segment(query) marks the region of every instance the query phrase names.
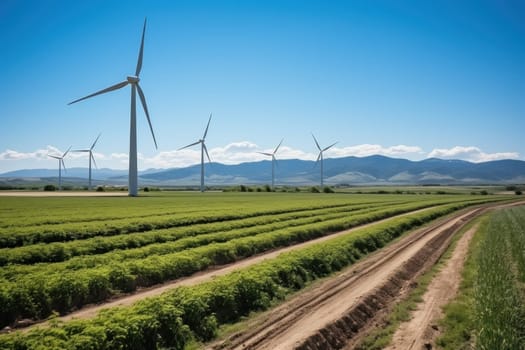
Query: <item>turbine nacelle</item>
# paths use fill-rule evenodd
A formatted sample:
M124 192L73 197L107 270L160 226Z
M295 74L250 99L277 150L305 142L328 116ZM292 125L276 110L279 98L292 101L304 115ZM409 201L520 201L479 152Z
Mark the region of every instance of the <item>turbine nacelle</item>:
M128 83L133 84L137 84L140 80L137 76L127 76L127 79Z

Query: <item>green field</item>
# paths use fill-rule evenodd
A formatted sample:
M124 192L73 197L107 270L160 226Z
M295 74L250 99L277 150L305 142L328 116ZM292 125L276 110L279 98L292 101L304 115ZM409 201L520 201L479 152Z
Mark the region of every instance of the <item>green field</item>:
M444 333L438 341L439 345L446 349L470 349L474 343L475 349L525 349L525 206L497 211L485 217L480 223L480 228L473 240L463 274L463 281L457 298L445 308Z
M25 318L44 319L54 312L65 314L86 304L104 301L112 296L189 275L212 266L228 263L269 250L305 241L359 225L426 208L426 210L396 218L349 235L290 254L286 254L265 264L191 288L178 288L164 296L140 303L135 306L104 313L93 320L72 322L68 325L16 336L0 336L0 343L7 348L31 349L46 336L50 343L43 348L130 348L155 348L160 345L182 348L189 338L208 339L213 337L219 324L234 321L252 311L266 308L270 303L303 286L309 281L341 269L367 253L380 247L409 229L468 205L504 199L509 197L462 195L436 195L264 193L160 193L136 198L121 197L79 198L1 198L0 204L0 318L2 327ZM142 337L141 342L133 341L131 337Z

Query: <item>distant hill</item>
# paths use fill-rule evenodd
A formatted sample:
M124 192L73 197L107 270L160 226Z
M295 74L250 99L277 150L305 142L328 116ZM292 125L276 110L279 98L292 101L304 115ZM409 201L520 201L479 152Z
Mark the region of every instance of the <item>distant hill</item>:
M525 182L525 162L517 160L504 160L481 163L474 163L458 160L444 160L433 158L420 161L413 161L376 155L367 157L349 157L324 159L324 175L326 184L429 184L453 184L520 183ZM207 180L209 184L269 183L271 179L271 162L266 160L257 162L242 163L237 165L226 165L217 163L207 164L206 168ZM319 165L315 166L315 161L293 160L279 160L276 169L276 182L283 185L314 184L319 183L320 173ZM198 182L200 174L200 164L191 167L176 169L169 169L142 175L142 179L162 182L177 182L185 184Z
M58 177L58 169L24 169L4 173L0 175L0 177L21 178L37 178ZM112 177L121 176L127 176L127 170L116 170L105 168L100 169L92 169L92 174L93 178L102 179L107 179ZM67 168L67 171L61 173L65 177L80 178L84 178L88 176L88 168Z
M367 157L350 157L325 159L324 164L325 183L333 185L338 184L366 185L387 184L491 184L525 183L525 161L515 160L504 160L476 163L458 160L445 160L434 158L417 161L375 155ZM206 184L211 185L261 184L271 183L271 161L248 162L235 165L228 165L217 163L206 164ZM291 160L278 160L276 170L276 185L308 185L320 183L320 167L311 161L293 159ZM194 186L200 182L200 164L183 168L162 169L151 169L139 172L140 184L164 186ZM0 178L11 181L18 179L28 180L37 178L41 180L57 178L57 169L34 169L32 170L21 170L0 174ZM93 171L93 177L98 183L127 184L127 170L98 169ZM81 168L71 168L63 176L74 183L86 181L87 169Z

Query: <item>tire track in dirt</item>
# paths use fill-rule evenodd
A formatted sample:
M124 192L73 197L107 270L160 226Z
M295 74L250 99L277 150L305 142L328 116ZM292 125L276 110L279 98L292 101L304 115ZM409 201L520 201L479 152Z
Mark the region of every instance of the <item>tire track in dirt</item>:
M433 342L439 330L434 323L443 316L442 307L448 303L457 293L461 279L461 275L471 239L476 231L478 226L476 225L465 232L458 242L451 257L446 264L432 280L422 298L422 302L418 304L417 309L412 313L412 317L408 322L402 323L394 335L391 344L384 350L404 349L402 350L417 349L431 349L433 346Z
M464 210L449 218L439 220L427 228L420 229L382 249L338 275L303 293L274 309L261 315L247 325L244 331L237 332L225 340L210 344L206 349L273 349L299 349L303 350L352 348L376 322L387 313L389 308L394 301L409 290L415 277L429 268L438 260L448 246L454 233L472 219L487 210L493 204L479 208Z

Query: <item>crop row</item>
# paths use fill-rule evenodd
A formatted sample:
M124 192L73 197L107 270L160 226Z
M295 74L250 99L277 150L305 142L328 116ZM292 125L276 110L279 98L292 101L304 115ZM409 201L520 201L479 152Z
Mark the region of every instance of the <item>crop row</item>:
M316 209L335 208L348 205L352 202L348 200L343 203L336 203L316 204L308 207L306 202L300 206L285 206L271 209L235 208L208 210L197 213L184 211L176 214L156 216L152 214L145 219L140 217L121 218L104 221L94 221L78 223L70 223L68 217L64 216L61 224L31 226L11 227L0 229L0 248L8 248L41 243L61 242L85 239L98 236L111 236L123 234L145 232L160 229L200 224L229 221L266 215L270 215ZM357 204L367 204L365 203L353 203Z
M375 212L324 221L298 227L287 228L263 233L257 235L232 239L226 242L210 244L163 255L153 255L120 261L110 259L102 260L104 256L92 257L82 257L85 265L77 266L76 270L71 269L71 265L67 263L29 266L15 266L16 272L9 281L3 280L0 286L0 318L8 324L18 318L45 318L54 310L63 313L90 303L102 301L119 292L130 292L139 287L148 286L195 273L212 265L219 265L231 262L271 249L304 241L361 224L420 208L416 203L399 208L390 208ZM95 264L91 265L95 259L99 259Z
M98 237L82 240L59 243L39 244L13 248L6 248L0 249L0 267L9 264L31 264L45 262L55 262L68 261L67 269L77 269L81 266L94 266L98 264L106 263L114 259L118 261L130 258L136 258L153 254L164 254L215 242L223 242L233 238L258 234L288 227L306 225L316 222L330 220L349 215L363 214L380 210L385 207L394 208L408 207L413 208L421 208L425 206L450 203L450 200L432 201L427 200L413 203L386 203L372 207L365 205L352 205L316 210L310 210L272 215L265 215L252 218L215 223L195 225L150 231L138 234L128 234L105 237ZM0 276L6 276L16 274L20 269L16 266L11 265L0 272ZM31 273L44 268L41 264L33 268L22 269L23 273ZM105 254L99 258L94 258L89 255ZM147 249L138 249L147 245ZM195 239L190 238L200 236Z
M382 195L379 199L357 201L348 196L339 196L346 201L337 200L333 202L313 203L306 201L300 205L291 205L284 201L276 208L273 204L271 209L259 207L233 208L209 210L200 213L188 212L159 216L151 215L146 219L142 218L122 218L106 221L74 223L69 223L70 217L63 217L63 224L13 227L0 229L0 248L10 248L41 243L66 242L76 240L84 240L89 238L122 235L133 233L141 233L156 230L202 224L233 221L256 217L325 209L343 207L351 205L363 205L367 204L371 206L382 205L386 203L403 203L408 201L406 196L393 196L385 199ZM483 198L476 197L444 196L438 200L434 197L434 201L443 203L452 201L475 200L483 200ZM411 198L411 201L429 201L432 197L422 196L415 199Z
M344 196L317 196L309 194L282 194L278 193L262 194L205 193L198 197L191 194L177 193L166 195L160 193L152 197L142 197L134 202L127 197L113 198L19 198L13 197L6 201L0 202L0 233L6 228L18 228L26 226L59 226L65 222L75 224L91 223L100 221L109 222L116 219L144 220L151 216L179 215L179 214L199 216L207 212L233 212L237 213L260 212L268 212L329 206L352 203L375 203L394 200L406 200L408 196L378 196L368 197L360 195Z
M37 274L52 274L72 272L122 262L129 264L137 260L176 254L181 251L194 249L215 243L222 243L244 238L251 238L267 234L282 234L284 238L289 236L291 231L296 232L308 231L316 224L322 223L325 227L333 223L345 222L346 227L354 226L363 223L369 222L375 218L380 218L426 207L433 204L413 203L403 205L365 209L349 212L326 214L316 216L240 229L202 234L195 236L189 236L175 241L148 245L143 247L124 250L118 250L98 255L77 256L65 262L51 263L42 263L31 265L6 265L0 271L0 278L15 282L26 276L33 276Z
M42 243L11 248L0 248L0 267L9 264L30 264L42 262L57 262L67 260L75 256L105 253L117 249L129 249L141 247L156 243L162 243L174 241L193 236L229 231L247 228L252 228L260 232L280 228L286 225L297 225L318 220L327 215L343 215L353 213L360 210L369 210L386 206L399 205L391 203L372 206L366 204L341 206L339 207L288 212L280 214L264 215L236 220L184 226L165 229L153 230L140 233L124 234L112 236L102 236L79 240L64 242Z
M525 342L525 291L523 287L525 280L525 207L508 209L493 214L488 221L488 225L481 230L482 238L478 263L478 271L475 290L475 318L477 330L476 339L476 346L480 349L523 349Z
M202 284L190 287L180 287L161 296L144 300L131 307L107 310L91 320L77 320L53 327L33 330L27 333L19 333L0 336L0 342L4 349L36 349L40 347L53 349L155 349L167 347L182 350L190 339L209 340L216 335L218 325L236 321L251 312L268 308L273 301L282 299L289 293L302 288L309 281L328 275L349 265L364 255L379 248L408 230L466 205L458 203L429 209L425 211L389 220L313 246L292 252L283 254L276 258Z
M214 243L164 255L154 255L117 262L109 260L104 265L90 266L82 266L77 270L66 269L60 264L50 264L42 270L23 273L19 270L10 281L4 280L0 285L0 319L8 324L19 318L31 318L40 319L48 316L53 310L63 313L90 303L102 301L117 293L134 291L137 287L148 286L192 274L213 265L219 265L232 262L264 251L308 240L351 227L417 209L416 203L400 208L390 208L375 212L320 222L295 228L289 228L268 232L253 236L237 238L221 243ZM468 203L459 203L452 206L464 206Z

